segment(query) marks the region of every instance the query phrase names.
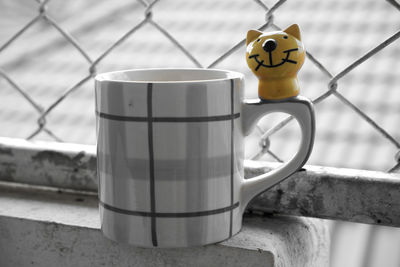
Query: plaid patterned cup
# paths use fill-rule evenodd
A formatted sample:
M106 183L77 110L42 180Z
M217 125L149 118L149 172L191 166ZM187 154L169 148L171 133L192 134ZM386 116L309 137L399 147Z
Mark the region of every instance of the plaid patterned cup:
M314 133L314 114L311 102L302 96L280 101L243 100L244 82L242 74L223 70L189 69L148 69L116 72L101 74L96 77L97 151L101 228L106 237L117 241L144 247L183 247L215 243L229 238L240 230L245 207L253 197L286 178L304 165L312 149ZM244 150L244 138L262 116L272 112L284 112L293 116L299 123L302 134L299 150L291 160L277 169L255 178L244 180L243 170Z

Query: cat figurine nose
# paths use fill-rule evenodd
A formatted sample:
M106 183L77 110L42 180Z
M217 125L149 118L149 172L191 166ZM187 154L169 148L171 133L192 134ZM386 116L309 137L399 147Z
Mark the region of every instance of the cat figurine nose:
M276 41L273 39L269 39L265 41L263 45L263 49L267 52L271 52L276 49L277 45Z

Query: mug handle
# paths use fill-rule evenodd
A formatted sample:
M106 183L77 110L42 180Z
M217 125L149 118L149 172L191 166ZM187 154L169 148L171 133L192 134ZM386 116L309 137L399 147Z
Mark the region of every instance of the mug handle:
M315 119L313 105L309 99L301 96L291 98L282 100L244 100L243 105L243 116L242 120L244 133L246 137L261 117L270 113L277 112L281 112L289 114L297 120L300 126L302 137L299 149L292 159L276 169L269 172L250 179L243 180L241 191L241 197L243 210L247 205L251 199L287 178L303 166L309 157L313 146L315 131Z

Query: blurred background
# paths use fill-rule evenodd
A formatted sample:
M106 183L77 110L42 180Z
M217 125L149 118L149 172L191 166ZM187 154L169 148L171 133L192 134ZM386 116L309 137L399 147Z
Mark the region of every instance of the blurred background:
M398 32L400 28L400 4L394 0L324 0L293 1L229 0L211 1L162 0L151 3L144 0L97 1L22 1L0 0L0 136L88 144L95 144L94 84L93 77L96 73L135 68L162 68L167 67L188 68L209 67L243 72L246 77L246 98L257 98L257 81L246 65L243 41L249 29L275 30L295 23L299 24L305 48L310 54L299 74L301 94L317 101L316 107L317 133L313 152L307 164L381 171L399 171L396 155L399 151L400 132L398 126L400 119L400 44ZM339 222L332 222L332 267L400 266L400 229ZM262 119L257 128L246 140L246 158L260 160L285 161L296 151L300 132L295 122L290 122L281 129L275 127L288 116L282 114L275 114ZM340 73L360 59L367 59L357 66L329 86L332 77ZM380 50L371 57L364 57L371 49Z

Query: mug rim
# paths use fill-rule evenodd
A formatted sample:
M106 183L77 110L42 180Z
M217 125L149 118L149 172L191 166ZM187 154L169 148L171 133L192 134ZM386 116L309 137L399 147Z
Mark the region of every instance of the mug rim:
M140 69L131 69L115 71L100 73L95 76L95 80L98 82L126 83L140 84L157 83L155 84L172 83L206 83L224 81L235 79L244 79L244 74L235 71L219 69L188 68L144 68ZM150 73L165 72L175 73L190 72L204 73L205 75L205 79L174 79L168 80L164 79L160 80L152 79L146 79L140 80L130 79L116 78L120 75L131 73L138 73L140 72L144 72L148 74ZM221 77L211 77L206 75L211 75L216 74L221 75Z

